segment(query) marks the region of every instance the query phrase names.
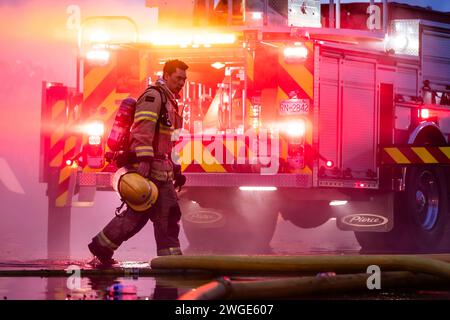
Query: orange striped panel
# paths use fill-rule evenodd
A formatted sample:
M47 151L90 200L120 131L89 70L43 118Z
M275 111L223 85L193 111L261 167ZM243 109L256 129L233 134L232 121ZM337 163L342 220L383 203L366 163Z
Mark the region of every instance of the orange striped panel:
M177 143L174 149L182 161L182 170L186 172L223 173L230 172L255 173L260 172L260 160L258 157L258 144L251 146L251 138L240 136L215 136L214 140L207 138L200 136L188 135L190 136L184 136ZM270 157L271 151L270 145L267 145L266 155ZM276 151L278 156L279 150Z
M66 116L66 100L57 100L51 107L51 123L55 125L56 127L50 136L49 167L60 167L63 161L63 156L65 137L65 125L67 117Z
M290 98L290 94L295 92L300 99L309 99L311 108L313 105L314 78L314 57L313 44L311 41L307 41L302 44L308 49L308 55L304 62L298 63L286 63L284 55L284 48L291 45L291 43L280 42L275 44L279 47L278 58L278 69L277 90L276 105L280 106L281 102ZM312 117L307 117L303 116L302 118L306 121L305 143L308 145L312 145L313 135L313 121ZM312 174L312 158L305 154L307 162L305 164L305 168L295 170L295 173ZM281 159L287 159L287 141L282 140L281 147ZM279 117L278 121L286 120L290 117Z
M117 61L115 56L113 56L109 64L105 66L90 66L87 70L84 76L84 84L83 107L84 110L95 110L95 112L90 112L89 118L83 120L84 123L89 123L93 121L101 121L105 124L104 142L104 148L107 148L105 141L107 138L115 117L119 105L122 100L130 96L130 93L117 93ZM87 167L83 168L83 172L100 172L104 170L107 165L105 162L105 167L98 169L94 169ZM84 136L83 144L87 144L87 136ZM106 149L105 152L110 150Z

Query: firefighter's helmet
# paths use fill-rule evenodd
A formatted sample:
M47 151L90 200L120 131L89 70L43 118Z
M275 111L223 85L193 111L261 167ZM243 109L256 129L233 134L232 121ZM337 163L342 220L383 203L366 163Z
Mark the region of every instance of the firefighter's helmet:
M135 211L142 212L152 207L155 203L158 197L158 190L156 185L151 181L143 177L133 170L127 167L123 167L116 172L113 179L113 188L120 196L123 201L125 201L128 206Z

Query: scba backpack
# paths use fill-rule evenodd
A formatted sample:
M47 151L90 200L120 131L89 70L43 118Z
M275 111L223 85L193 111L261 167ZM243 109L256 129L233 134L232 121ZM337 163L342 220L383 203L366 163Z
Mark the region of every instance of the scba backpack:
M149 86L137 100L133 98L127 98L122 101L119 107L112 127L107 140L107 144L111 151L105 154L106 160L109 162L117 161L118 166L122 166L123 158L129 158L130 133L134 120L137 102L152 89L157 90L161 96L161 111L158 120L157 128L159 128L160 118L168 118L168 113L166 108L167 98L161 87L157 86Z

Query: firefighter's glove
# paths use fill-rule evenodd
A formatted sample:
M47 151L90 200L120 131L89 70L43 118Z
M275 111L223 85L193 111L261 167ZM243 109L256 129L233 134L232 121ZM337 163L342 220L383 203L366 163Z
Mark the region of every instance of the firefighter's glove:
M179 165L174 165L174 188L177 189L178 187L178 191L181 191L182 185L183 187L186 182L186 178L181 172L181 166Z
M147 161L140 161L137 169L137 173L146 178L148 178L150 175L151 166L151 162Z
M136 156L135 153L133 153L125 151L126 152L121 152L117 153L115 159L117 167L120 168L137 162Z

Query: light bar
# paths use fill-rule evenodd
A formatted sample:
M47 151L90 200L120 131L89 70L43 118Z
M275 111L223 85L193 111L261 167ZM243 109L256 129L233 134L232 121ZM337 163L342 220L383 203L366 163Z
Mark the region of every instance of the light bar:
M276 191L277 189L277 187L271 186L242 186L238 188L242 191Z
M308 51L306 47L302 46L297 46L295 47L286 47L284 50L284 55L285 59L302 59L307 58L308 54Z
M149 34L143 37L143 41L148 42L156 46L172 46L189 47L187 46L197 47L204 46L209 47L212 45L228 44L232 44L236 42L236 35L231 33L209 33L203 32L199 33L191 32L180 33L179 31L175 32L165 31L157 31Z
M210 65L212 66L212 67L218 70L219 70L225 67L225 64L220 62L216 62Z
M95 30L90 34L89 35L89 41L92 43L107 43L110 41L110 37L108 33L107 33L103 30Z
M347 204L349 202L345 200L334 200L330 202L329 205L332 206L342 206Z
M107 50L100 50L96 49L88 52L87 51L86 57L88 60L93 62L107 64L110 58L110 52Z

